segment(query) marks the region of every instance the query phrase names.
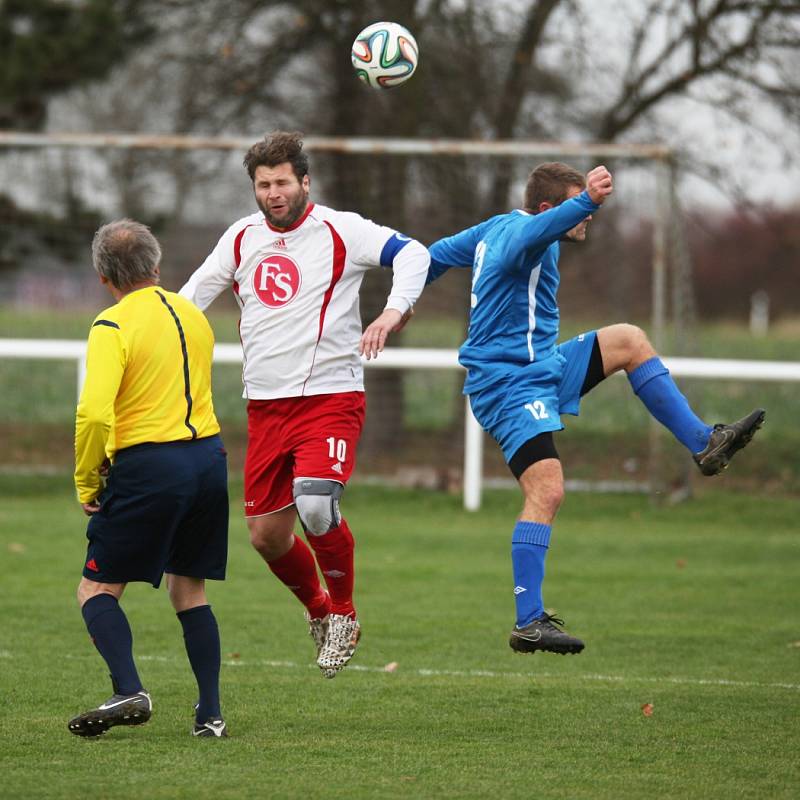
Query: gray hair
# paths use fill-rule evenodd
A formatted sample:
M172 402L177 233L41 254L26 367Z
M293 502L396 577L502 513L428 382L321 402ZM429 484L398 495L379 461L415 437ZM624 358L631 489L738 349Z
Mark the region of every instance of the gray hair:
M92 241L92 257L95 270L116 288L122 290L148 280L158 281L157 269L161 260L161 249L158 242L148 227L143 224L130 219L125 218L107 224L98 229Z

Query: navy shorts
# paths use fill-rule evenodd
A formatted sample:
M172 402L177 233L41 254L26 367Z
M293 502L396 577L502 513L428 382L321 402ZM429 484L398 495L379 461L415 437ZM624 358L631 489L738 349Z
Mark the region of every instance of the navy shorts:
M228 527L227 458L221 438L216 435L198 440L163 443L145 443L121 450L116 454L105 488L99 497L100 510L91 517L87 529L88 549L83 575L90 580L106 583L148 582L158 588L164 572L183 576L223 580L226 572Z
M596 336L596 331L590 331L560 344L547 377L539 380L526 379L524 370L500 383L470 394L470 403L474 416L484 429L500 444L507 464L523 444L541 433L558 431L564 427L561 418L562 414L578 415L582 388L588 369Z

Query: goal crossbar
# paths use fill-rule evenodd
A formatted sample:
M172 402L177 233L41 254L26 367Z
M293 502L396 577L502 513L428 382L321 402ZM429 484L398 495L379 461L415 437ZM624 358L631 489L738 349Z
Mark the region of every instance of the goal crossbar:
M477 140L355 137L309 137L304 138L304 147L309 151L357 154L420 155L436 155L547 156L556 153L573 157L599 157L665 161L671 158L672 150L664 145L652 144L538 141L526 140ZM204 150L247 150L262 134L250 136L203 136L160 134L98 133L28 133L12 131L0 131L0 147L15 148L41 148L47 146L81 148Z

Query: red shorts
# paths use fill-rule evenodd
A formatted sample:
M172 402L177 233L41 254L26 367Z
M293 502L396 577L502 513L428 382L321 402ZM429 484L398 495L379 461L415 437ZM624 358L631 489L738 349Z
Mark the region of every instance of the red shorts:
M268 514L294 504L292 490L293 479L299 477L327 479L346 484L355 466L356 447L363 427L365 412L364 392L343 393L265 400L248 401L248 444L244 472L245 483L244 494L245 517Z

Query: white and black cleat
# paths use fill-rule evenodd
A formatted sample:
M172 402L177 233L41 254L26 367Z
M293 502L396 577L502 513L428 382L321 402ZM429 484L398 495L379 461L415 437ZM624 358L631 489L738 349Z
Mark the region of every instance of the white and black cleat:
M323 677L330 679L335 677L338 672L346 666L353 656L361 635L361 628L356 616L335 614L331 613L328 618L328 627L327 636L318 656L317 663L322 672Z
M152 702L149 694L144 690L131 695L115 694L108 700L98 707L87 711L73 718L68 724L68 728L73 734L83 737L93 737L101 735L113 726L122 725L130 726L144 724L149 720L152 714Z
M203 723L195 723L191 736L206 738L227 738L228 734L226 724L222 718L217 719L210 719Z

